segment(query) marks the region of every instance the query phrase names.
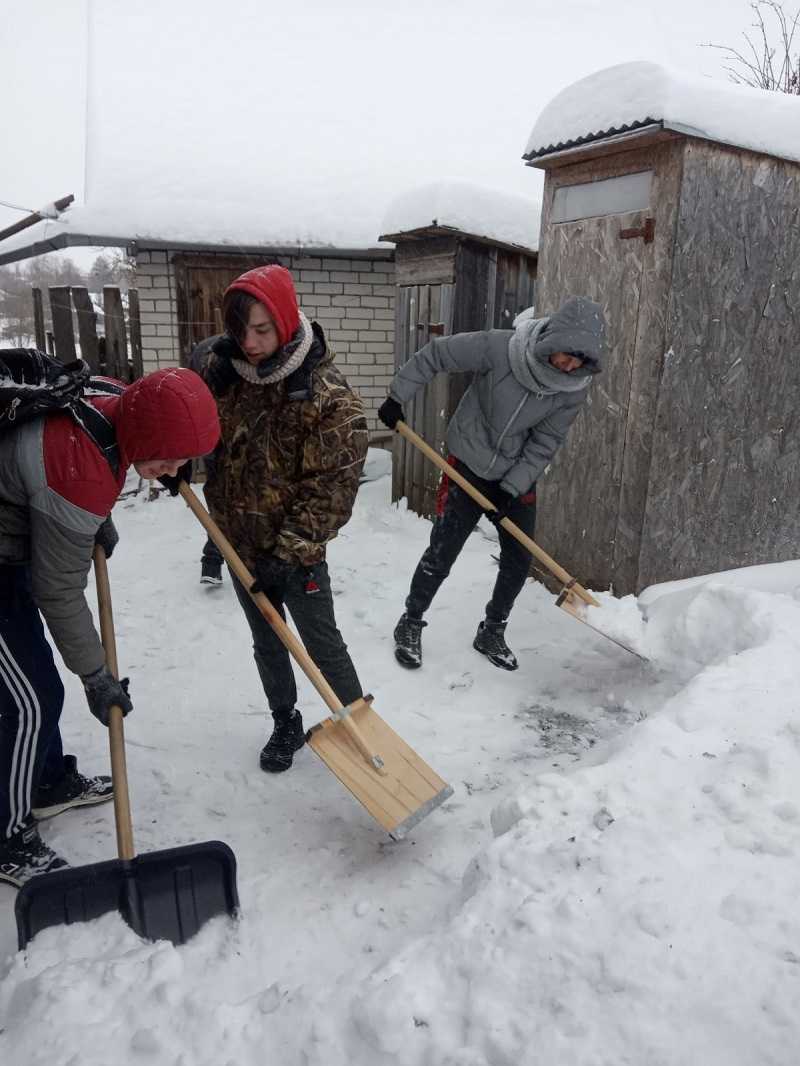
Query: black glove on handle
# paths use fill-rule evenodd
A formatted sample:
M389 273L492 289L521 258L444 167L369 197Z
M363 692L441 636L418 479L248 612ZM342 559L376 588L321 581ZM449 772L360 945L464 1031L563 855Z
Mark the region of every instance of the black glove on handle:
M513 496L505 490L499 489L496 504L496 510L486 512L487 517L496 527L500 528L500 523L502 519L508 517L509 512L516 501L517 497Z
M175 476L167 475L160 476L157 480L169 490L171 496L176 497L179 493L180 484L184 482L190 485L192 476L192 459L185 462L179 469Z
M128 693L129 680L127 677L118 682L104 664L96 672L81 677L91 713L105 726L108 727L110 711L112 706L119 706L125 717L132 709L133 705Z
M114 549L119 541L119 536L110 514L101 524L97 529L94 540L95 544L103 548L107 559L111 557Z
M402 407L396 400L389 396L380 407L377 412L378 417L382 423L392 430L395 430L397 422L401 420L405 422L405 416Z

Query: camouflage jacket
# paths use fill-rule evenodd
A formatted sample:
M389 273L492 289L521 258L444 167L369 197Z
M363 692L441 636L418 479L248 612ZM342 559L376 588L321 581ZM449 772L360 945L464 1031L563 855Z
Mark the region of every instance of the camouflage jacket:
M309 567L325 559L326 545L350 518L367 450L368 434L362 403L335 366L320 326L314 323L316 341L301 367L290 376L271 385L254 384L237 377L221 389L215 381L213 362L226 357L215 352L204 375L217 400L222 436L204 489L211 514L251 570L258 555L272 553L285 560Z

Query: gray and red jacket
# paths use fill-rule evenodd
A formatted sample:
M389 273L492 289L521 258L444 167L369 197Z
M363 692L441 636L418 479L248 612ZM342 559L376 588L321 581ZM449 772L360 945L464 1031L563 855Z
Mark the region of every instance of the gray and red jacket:
M0 565L29 565L34 597L67 668L82 676L103 666L105 656L84 595L97 529L109 514L122 488L129 464L139 461L196 457L213 449L220 434L214 401L201 379L190 370L163 370L140 379L118 396L99 395L86 397L114 425L121 459L117 475L92 439L65 413L35 419L0 437Z

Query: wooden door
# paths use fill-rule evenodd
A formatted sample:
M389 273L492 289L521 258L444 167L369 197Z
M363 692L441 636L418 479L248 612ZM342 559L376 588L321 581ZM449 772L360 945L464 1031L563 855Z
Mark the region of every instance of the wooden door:
M604 309L607 326L607 347L604 370L591 384L587 402L547 474L539 481L539 512L537 541L583 583L596 588L609 588L613 581L628 422L635 359L646 244L643 237L628 239L619 235L625 231L643 229L649 214L646 210L549 225L537 288L537 313L550 314L570 295L584 295L598 302Z
M268 256L195 254L185 253L174 256L181 363L187 365L189 356L195 345L204 339L221 331L221 310L224 291L235 278L246 271L268 263L278 263L277 258Z

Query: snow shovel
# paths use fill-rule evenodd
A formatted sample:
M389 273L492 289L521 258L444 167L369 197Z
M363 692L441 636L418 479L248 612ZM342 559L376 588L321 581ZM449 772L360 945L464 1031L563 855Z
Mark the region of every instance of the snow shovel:
M255 580L234 549L187 484L181 482L180 494L218 548L236 577L249 594L269 624L330 709L332 717L311 728L307 735L307 743L393 839L400 840L427 815L452 795L452 790L371 708L372 696L367 695L347 706L343 705L301 643L263 592L254 590Z
M134 931L148 940L164 939L183 945L208 920L220 914L236 915L238 907L235 856L224 842L212 841L135 855L125 759L123 715L119 707L111 708L109 734L114 793L114 805L119 859L59 870L32 878L19 891L15 906L20 950L24 949L39 930L53 926L91 920L117 910ZM118 677L117 660L105 550L97 546L94 555L101 634L109 670Z
M562 583L562 588L556 600L556 605L576 619L625 650L646 661L645 657L631 647L605 632L588 620L587 607L601 607L600 603L547 553L508 518L502 518L500 524L516 539ZM449 477L463 489L486 511L493 511L497 509L494 504L446 461L403 421L399 419L395 428L403 437L417 448Z

